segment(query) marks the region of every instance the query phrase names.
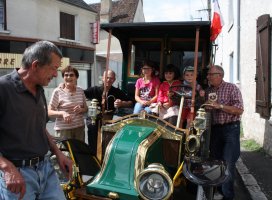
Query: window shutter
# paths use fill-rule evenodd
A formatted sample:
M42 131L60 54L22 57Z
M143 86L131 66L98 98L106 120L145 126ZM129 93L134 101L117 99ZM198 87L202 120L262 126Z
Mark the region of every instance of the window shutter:
M271 32L270 15L266 14L261 16L257 19L257 32L256 37L257 35L256 48L256 79L255 77L256 83L256 112L260 114L261 117L267 119L270 117L271 101L271 45Z
M63 38L74 40L75 40L75 17L76 16L61 12L60 13L60 37Z

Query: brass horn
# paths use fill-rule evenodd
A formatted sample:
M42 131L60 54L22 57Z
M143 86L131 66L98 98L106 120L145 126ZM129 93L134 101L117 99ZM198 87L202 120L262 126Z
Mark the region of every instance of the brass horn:
M195 118L193 122L194 127L190 130L190 133L188 137L186 138L185 149L188 153L188 154L192 156L196 155L200 148L200 139L202 135L202 134L206 129L206 124L207 122L206 117L206 113L204 108L200 108L197 112L197 116ZM195 129L196 133L195 135L194 131Z
M194 134L189 135L186 139L185 148L187 152L191 155L194 155L199 151L200 147L200 137Z

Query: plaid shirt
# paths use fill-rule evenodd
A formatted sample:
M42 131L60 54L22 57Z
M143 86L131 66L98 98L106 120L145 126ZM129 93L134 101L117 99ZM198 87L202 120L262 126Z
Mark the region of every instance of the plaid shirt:
M217 103L229 106L233 106L240 109L244 109L243 106L243 102L241 93L238 87L234 84L223 81L222 82L218 88L210 87L206 90L206 98L208 101L208 95L211 93L216 93L217 97ZM212 124L224 124L233 122L238 121L240 120L241 116L228 113L223 111L219 109L213 109L211 113L212 115Z

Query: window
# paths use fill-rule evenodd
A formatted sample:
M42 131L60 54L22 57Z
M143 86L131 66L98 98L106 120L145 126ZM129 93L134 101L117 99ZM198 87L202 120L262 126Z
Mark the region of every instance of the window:
M141 40L143 41L139 41L135 40L137 41L132 41L131 47L130 64L129 72L129 76L136 76L140 75L142 64L144 60L149 60L153 62L156 65L158 72L161 64L162 55L161 57L162 48L162 44L161 40L153 41L147 41Z
M161 78L163 78L161 73L165 65L169 63L173 64L178 67L182 75L184 67L189 66L194 66L194 52L195 44L194 40L190 40L186 39L187 40L177 39L171 39L167 41L165 46L163 45L164 41L161 39L152 39L145 38L147 39L133 39L130 44L131 52L129 60L129 64L128 75L130 77L134 77L140 75L142 64L145 59L149 60L154 62L157 72L159 72ZM198 60L198 70L204 69L204 59L203 57L204 45L201 40L199 45Z
M73 40L75 40L75 17L76 16L61 12L60 13L60 38L68 39Z
M195 43L192 39L191 41L186 40L177 40L173 39L175 40L170 40L169 47L168 53L170 57L170 62L179 68L181 73L182 74L185 67L188 66L194 66L194 53ZM198 69L201 69L202 65L202 43L200 40L199 44L198 57L198 65L197 63Z
M263 118L269 119L271 110L271 22L270 15L266 14L259 17L257 21L256 48L256 75L255 79L256 83L256 112Z
M5 13L6 9L5 11L6 1L4 0L0 0L0 31L2 30L6 30L6 11Z

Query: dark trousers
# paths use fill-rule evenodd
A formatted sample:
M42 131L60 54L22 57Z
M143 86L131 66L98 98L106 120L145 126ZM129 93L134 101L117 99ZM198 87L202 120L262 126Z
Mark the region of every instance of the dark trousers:
M96 156L97 156L97 147L98 131L100 123L100 120L96 120L95 124L94 125L90 122L92 121L87 120L88 134L88 143L91 149L92 154Z
M211 157L217 159L226 161L230 174L230 178L222 185L222 192L224 196L225 199L233 199L234 197L234 186L235 164L238 159L240 155L240 122L236 122L234 123L223 125L218 125L212 126L211 133L211 144L210 142Z

